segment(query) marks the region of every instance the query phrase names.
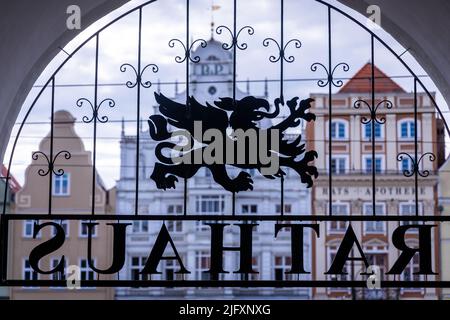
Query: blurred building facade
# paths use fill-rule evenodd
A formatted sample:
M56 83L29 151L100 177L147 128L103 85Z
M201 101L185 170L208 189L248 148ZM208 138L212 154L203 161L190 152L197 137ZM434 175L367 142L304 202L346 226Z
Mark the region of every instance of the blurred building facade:
M168 280L174 279L209 280L208 274L204 272L210 268L210 228L197 221L166 221L166 225L174 241L186 267L192 273L183 277L174 273L180 267L170 261L161 262L160 269L162 275L155 275L150 278ZM199 47L192 55L201 57L198 64L191 64L191 83L190 92L201 104L212 103L220 97L232 97L232 56L229 51L223 50L222 43L211 38L205 48ZM276 239L274 235L274 221L266 223L261 223L254 231L253 242L253 266L260 274L249 275L251 280L272 280L309 279L309 274L298 277L284 273L290 269L291 255L290 231L281 231ZM140 150L139 214L143 215L154 214L183 215L183 181L179 182L175 188L165 191L157 189L150 177L155 162L154 149L157 143L151 139L147 130L140 132ZM176 297L207 298L246 297L306 299L310 298L311 289L301 288L235 288L231 289L195 288L117 288L115 296L119 299L133 299L154 297L171 298ZM214 181L209 170L204 168L199 171L196 176L188 180L187 214L210 214L215 215L232 214L232 194L226 191ZM281 214L280 180L267 180L258 173L249 171L254 181L254 191L236 193L236 213L252 215L257 214ZM126 266L120 274L120 279L143 279L138 272L144 264L149 253L149 245L153 243L161 227L161 222L135 222L127 237L127 257ZM123 129L120 143L121 151L121 166L120 179L117 183L117 214L131 214L134 210L136 135L127 135ZM309 193L296 175L288 170L284 187L284 214L310 214L310 204ZM225 252L224 257L224 269L232 272L224 275L220 279L231 280L241 279L241 275L231 273L238 269L239 256L237 252ZM239 246L239 228L235 226L225 228L224 246ZM310 270L311 266L310 235L306 233L304 238L305 250L305 269ZM250 94L249 82L244 90L236 89L236 98L240 99ZM185 104L186 92L179 92L176 87L174 100ZM229 175L234 176L239 172L233 168L228 168ZM264 127L271 125L270 120L266 119L259 124ZM266 82L262 98L268 99ZM296 138L300 131L290 133L290 139ZM159 113L156 106L153 113Z
M67 159L62 156L55 161L55 172L61 169L65 172L60 175L50 174L42 176L38 174L39 170L47 171L48 167L43 154L49 157L50 151L50 133L40 142L38 151L43 153L38 158L34 157L30 165L26 168L24 187L16 194L15 213L20 214L47 214L49 203L49 180L51 175L52 179L52 209L51 214L91 214L91 201L92 167L91 152L86 150L82 141L75 131L74 127L75 119L69 112L62 110L54 113L54 136L53 145L54 155L61 151L68 151L71 159ZM67 274L56 273L51 275L40 275L32 269L29 262L29 252L39 244L53 236L54 229L48 227L43 228L34 239L34 228L36 223L42 223L48 221L38 220L15 220L10 222L9 256L8 261L9 279L30 280L48 279L57 280L62 280L66 278ZM53 222L59 223L65 231L66 239L62 247L56 251L40 260L40 268L45 271L55 269L64 254L66 261L66 266L75 265L79 267L81 280L111 279L109 275L99 275L89 267L87 257L88 231L82 220L58 220ZM113 299L113 288L84 288L77 290L71 290L66 288L48 287L12 287L10 293L12 299ZM112 248L112 234L105 225L105 221L101 221L99 225L94 228L92 239L92 255L94 265L100 269L105 269L111 264ZM110 195L104 187L100 177L97 173L95 192L95 215L113 213L114 209L108 201Z
M317 117L316 121L307 125L309 148L318 151L319 157L315 162L321 173L313 188L312 203L313 215L330 215L329 193L332 192L331 210L333 215L372 215L374 211L376 215L416 215L413 160L415 151L415 129L418 135L418 157L425 155L419 165L420 172L430 171L428 177L419 177L417 190L419 200L418 215L438 215L437 200L438 168L445 156L443 139L442 120L437 118L434 107L427 94L419 92L417 96L417 129L414 120L414 93L405 92L400 86L375 66L375 106L379 104L376 114L381 123L374 123L375 159L372 159L372 123L364 124L372 116L368 107L372 105L372 65L368 63L332 97L331 132L329 132L329 94L310 94L316 102L311 110ZM394 277L385 274L397 259L400 252L389 241L393 231L400 222L367 221L351 223L370 264L379 266L385 280L394 280ZM321 299L335 298L372 299L436 298L439 292L435 289L411 288L374 290L341 288L314 288L314 298ZM321 224L321 237L313 242L313 258L315 262L314 278L318 280L333 279L324 274L330 266L349 223L334 221ZM354 263L348 262L345 268L347 275L339 276L334 280L367 280L359 275L364 268L360 261ZM395 280L425 280L423 276L415 275L418 269L418 259L417 254L403 274ZM439 244L438 230L433 233L433 270L439 270L438 252ZM372 206L372 160L375 166L375 211ZM407 235L407 244L412 247L417 246L417 235L410 231ZM330 134L332 141L331 166L329 159L329 148ZM332 173L332 191L329 190L329 169ZM387 108L385 100L392 102L392 109ZM427 280L437 280L435 276L427 276ZM363 102L358 105L358 100L366 101L367 105ZM359 257L357 249L354 254Z

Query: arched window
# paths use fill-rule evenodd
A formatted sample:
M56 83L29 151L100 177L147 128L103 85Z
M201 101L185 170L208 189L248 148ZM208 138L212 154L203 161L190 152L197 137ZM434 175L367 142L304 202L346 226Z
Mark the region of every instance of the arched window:
M405 119L398 122L398 135L400 139L413 139L415 136L416 132L416 128L415 123L413 119ZM420 129L420 124L418 121L418 129L417 134L419 137Z
M344 120L340 120L336 119L337 120L332 120L331 127L331 138L336 140L341 140L348 139L348 122Z
M384 125L376 122L374 124L374 132L375 140L378 139L383 138L384 136ZM369 140L371 140L372 136L372 123L368 123L363 125L363 135L364 139Z

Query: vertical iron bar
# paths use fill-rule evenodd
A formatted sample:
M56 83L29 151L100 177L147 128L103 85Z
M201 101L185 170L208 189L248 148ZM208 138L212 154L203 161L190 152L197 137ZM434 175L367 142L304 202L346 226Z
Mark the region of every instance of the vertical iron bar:
M280 57L280 98L283 105L284 105L284 94L283 90L284 74L284 39L284 0L281 0L281 15L280 19L281 19L280 25L281 23L280 38L280 46L281 50ZM284 213L284 177L282 171L281 173L281 177L280 181L281 193L280 198L281 196L281 208L280 212L283 217Z
M2 259L1 260L1 276L0 283L3 282L7 281L8 252L8 227L9 221L6 216L7 215L3 215L0 219L0 227L1 255Z
M237 0L234 0L233 3L233 44L232 42L233 48L233 101L234 107L236 104L236 63L237 41L237 36L236 31L237 33ZM234 216L236 212L235 207L236 197L235 192L233 192L232 197L232 215Z
M331 39L332 35L331 22L331 7L328 6L328 43L329 49L328 47L329 63L328 67L329 77L328 81L329 89L329 98L328 96L329 104L329 133L328 131L329 139L328 153L329 169L329 215L332 215L332 76L331 72L332 68L332 48Z
M53 165L54 165L53 161L54 161L53 157L54 149L53 151L54 145L54 110L55 88L55 77L52 78L51 105L51 116L50 141L49 159L50 161L49 166L51 166L50 170L49 171L49 187L48 208L48 214L51 215L52 209L52 198L53 176Z
M418 183L418 175L419 171L418 154L418 112L417 85L417 79L415 76L414 81L414 130L415 152L415 165L416 167L414 171L415 173L415 211L417 217L419 214L419 210ZM423 153L423 145L422 147L422 155Z
M137 78L137 104L136 127L136 157L135 180L136 178L135 185L135 215L138 215L139 188L139 168L140 146L140 103L141 73L141 47L142 25L142 6L139 10L139 15L138 38L138 55Z
M190 53L189 34L189 14L190 10L189 5L189 0L186 0L186 51L187 49L186 56L186 104L188 115L189 118L191 116L190 113L191 112L190 108L189 97L189 65L190 61L189 57ZM185 177L184 180L184 215L187 215L187 196L188 191L187 184L187 177Z
M375 120L375 79L375 66L374 57L375 59L374 50L374 37L372 34L371 39L371 79L372 93L371 126L372 152L372 213L374 217L377 214L375 209L376 205L376 196L375 191L376 193L375 171L376 167L375 162Z
M94 115L93 119L94 123L93 142L93 160L92 183L92 194L91 205L92 215L95 215L95 196L96 174L96 147L97 129L98 95L98 66L99 44L99 35L97 32L96 39L95 64L95 78L94 101Z
M281 32L280 47L282 51L281 50L280 69L280 98L284 106L284 94L283 90L284 76L284 0L281 0Z

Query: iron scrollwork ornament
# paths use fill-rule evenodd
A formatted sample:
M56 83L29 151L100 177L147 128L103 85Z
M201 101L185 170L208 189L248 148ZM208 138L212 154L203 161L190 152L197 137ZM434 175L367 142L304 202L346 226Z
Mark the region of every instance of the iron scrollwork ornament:
M408 158L411 160L412 166L410 169L404 169L402 174L406 177L410 177L416 174L424 178L428 177L430 175L430 171L428 170L424 170L422 171L418 168L420 167L420 163L424 160L425 157L428 157L429 161L433 162L436 160L436 156L433 153L429 152L423 154L417 159L409 154L404 152L398 154L397 159L400 162Z
M263 46L265 47L269 47L270 43L273 42L277 46L278 50L278 56L272 55L269 57L269 61L273 63L275 63L281 60L281 59L288 63L291 63L295 61L295 57L292 55L286 56L286 49L290 46L288 45L293 44L297 49L301 48L302 45L299 39L292 39L287 42L283 47L274 39L269 37L263 40Z
M336 81L334 75L338 68L341 67L344 72L349 72L350 68L348 64L343 62L338 64L330 71L326 66L321 63L317 63L312 64L311 67L311 71L316 72L320 66L322 68L325 70L327 76L325 81L322 79L317 82L318 86L323 88L330 84L338 88L342 87L344 82L340 79Z
M109 98L103 100L96 106L93 105L88 99L84 98L81 98L77 100L76 105L81 108L84 104L85 103L89 104L92 110L92 115L91 117L85 116L82 117L83 122L86 123L91 123L95 118L99 123L104 123L108 122L108 118L107 116L103 116L99 117L99 111L100 107L104 104L108 104L109 107L112 108L115 106L115 101Z
M354 104L354 108L356 109L360 109L362 105L366 105L370 112L370 118L365 117L367 116L362 116L361 121L362 124L368 124L372 122L375 122L379 124L385 124L386 120L387 119L383 116L382 115L379 119L377 116L377 112L380 106L384 105L387 110L392 109L393 105L391 101L387 100L383 100L380 102L374 107L371 106L367 101L363 100L359 99L361 100L357 100Z
M239 43L238 40L240 35L243 31L247 31L248 35L253 35L254 33L254 29L250 26L246 26L242 27L239 31L237 31L235 35L232 30L226 26L225 25L221 25L216 28L216 32L219 36L220 35L222 34L224 30L227 30L230 35L231 39L231 43L224 42L221 47L225 50L230 50L234 47L240 50L246 50L248 46L246 42Z
M149 64L142 68L141 72L139 74L137 69L132 65L128 63L127 63L120 65L120 71L122 72L126 72L128 67L132 69L133 70L136 77L136 78L135 82L131 81L127 81L125 85L129 88L133 88L137 86L138 84L144 88L150 88L152 85L151 81L147 81L143 82L143 76L146 70L150 68L153 73L157 73L159 70L158 66L155 64Z
M184 51L184 56L176 56L174 60L178 63L182 63L187 60L187 59L193 63L197 63L200 62L200 58L201 57L197 56L192 57L192 52L194 47L196 43L199 43L200 47L205 48L206 48L207 44L207 42L203 39L198 39L192 42L190 46L184 44L181 40L177 39L171 39L168 44L170 48L174 48L176 43L179 43L182 47Z
M64 174L64 170L62 168L55 170L55 163L58 157L62 155L67 160L71 159L71 155L69 151L64 150L59 152L51 159L44 152L38 151L34 152L32 155L32 159L36 161L41 156L46 160L47 164L47 170L42 169L42 168L38 170L38 174L41 176L45 176L49 174L51 172L57 176L61 176Z

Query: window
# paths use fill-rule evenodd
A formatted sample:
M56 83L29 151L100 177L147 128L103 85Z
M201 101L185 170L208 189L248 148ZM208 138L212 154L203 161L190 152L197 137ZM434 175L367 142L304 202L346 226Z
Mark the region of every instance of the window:
M346 172L348 168L347 161L347 157L345 156L333 156L331 160L331 172L334 174L341 174L346 173Z
M80 262L80 280L95 280L94 277L94 271L89 267L88 260L86 259L81 259Z
M415 203L411 202L406 202L408 203L400 203L399 207L399 211L400 215L405 216L415 216L416 214L416 207ZM417 224L417 222L409 221L401 221L400 224L402 225L406 225ZM418 203L418 211L419 215L422 214L421 210L422 208L421 203ZM414 228L407 232L416 233L417 233L418 230Z
M347 260L347 261L343 268L343 274L332 275L328 276L331 277L331 280L338 281L345 281L349 280L349 276L350 272L351 262ZM337 247L329 247L327 251L328 251L328 264L327 268L328 270L331 266L336 256L337 251ZM332 289L330 286L330 290L336 291L340 291L344 290L347 291L347 288L332 287Z
M167 228L169 232L175 233L179 233L183 231L183 221L179 220L168 220L166 223ZM167 214L170 215L179 215L183 213L183 205L168 205L167 210Z
M285 214L289 214L292 213L292 205L290 204L284 204L284 212ZM280 204L276 204L275 207L275 211L277 214L281 214L281 206Z
M241 209L243 215L244 214L248 214L248 213L252 214L256 214L257 212L257 205L251 204L253 205L249 205L245 204L247 205L242 205L242 211Z
M69 230L70 230L69 226L69 222L66 220L61 220L60 219L59 224L63 229L67 239L68 236L69 238ZM56 229L54 228L53 227L51 232L53 237L54 236L56 235Z
M23 272L23 279L26 280L38 280L39 277L37 272L33 270L28 259L26 259L25 261L24 259Z
M133 227L132 229L133 233L147 233L149 230L149 226L148 222L150 221L140 220L135 220L137 221L133 221Z
M218 215L223 214L225 205L224 196L218 195L211 195L207 196L196 196L196 213L202 215ZM204 224L208 223L212 221L196 221L196 225L198 230L203 231L209 230L209 227Z
M374 159L375 161L375 173L380 173L383 171L384 167L384 165L383 156L377 155L376 155ZM373 160L371 155L368 155L364 156L364 169L365 173L372 173L372 160Z
M196 270L195 268L196 276L196 280L210 280L210 275L208 272L204 272L209 270L210 266L210 256L208 252L206 251L196 251L195 255L196 255L195 259L196 263Z
M331 124L331 138L334 139L347 139L347 123L341 120L333 120Z
M374 132L375 140L383 137L383 125L377 122L375 122L374 125ZM371 140L372 136L372 123L368 122L370 123L364 124L364 138L368 140Z
M349 204L347 203L333 203L332 206L332 215L349 215ZM347 228L348 223L345 221L330 221L329 224L329 231L334 233L339 232L339 233L344 232Z
M366 233L384 233L385 229L385 222L383 221L365 221L364 224ZM365 203L363 207L363 214L365 215L372 216L373 214L373 208L371 203ZM375 204L375 215L385 215L385 205L381 203L377 203L379 204Z
M259 269L259 261L258 257L252 257L252 269L258 273L240 274L241 280L246 280L255 281L259 280L260 276ZM236 261L239 261L239 259L236 259Z
M82 220L80 222L80 237L88 237L88 226L85 224L90 222L94 222L96 221ZM92 233L92 237L96 237L97 235L97 225L93 226L95 227L91 227Z
M34 227L37 223L37 221L33 220L24 220L23 223L23 237L28 238L33 238L34 228ZM40 231L37 235L37 239L41 237L41 233Z
M60 280L65 280L65 272L67 265L67 257L65 257L64 264L64 271L62 272L55 272L52 274L51 275L51 279L55 281ZM61 260L61 259L60 259L55 258L51 259L51 268L52 270L56 268L59 264Z
M410 157L404 156L401 161L400 164L400 173L402 174L405 172L413 172L414 168L413 167L413 163Z
M419 264L419 255L415 254L413 258L405 269L401 276L403 281L420 281L422 280L422 276L414 273L418 273L420 269ZM408 288L408 290L422 290L419 288Z
M141 271L144 267L146 263L147 258L142 256L133 256L135 257L131 257L131 263L130 267L131 277L134 280L149 280L149 274L142 274L140 273Z
M171 260L167 260L165 261L164 272L164 276L165 280L171 281L174 280L183 280L183 274L176 272L180 271L180 266L177 261Z
M56 196L66 196L70 195L70 174L68 173L64 173L64 174L60 176L54 175L53 178L53 195Z
M406 119L408 120L403 120L399 122L399 132L398 134L401 139L411 139L415 138L416 131L415 124L414 120L410 119ZM419 131L417 133L419 136Z
M288 274L285 272L288 272L291 268L291 257L289 256L274 256L274 278L276 281L291 280L293 279L293 274Z

